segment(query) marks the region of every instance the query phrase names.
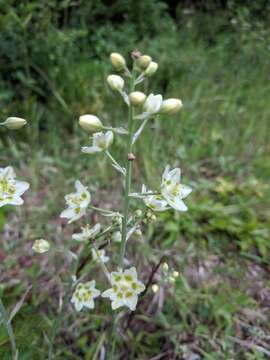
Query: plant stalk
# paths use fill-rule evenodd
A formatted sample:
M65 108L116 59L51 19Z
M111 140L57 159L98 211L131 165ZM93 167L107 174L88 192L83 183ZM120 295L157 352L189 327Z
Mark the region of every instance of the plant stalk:
M120 267L123 268L124 258L126 249L127 233L127 224L130 198L129 197L131 180L132 170L132 160L128 159L128 154L131 154L132 150L132 141L133 133L132 131L133 127L134 109L131 103L129 107L128 122L128 133L129 131L128 138L127 150L126 169L125 184L124 193L124 197L123 212L121 241L120 260ZM134 74L132 74L131 82L130 87L130 93L134 90L135 85L134 84Z

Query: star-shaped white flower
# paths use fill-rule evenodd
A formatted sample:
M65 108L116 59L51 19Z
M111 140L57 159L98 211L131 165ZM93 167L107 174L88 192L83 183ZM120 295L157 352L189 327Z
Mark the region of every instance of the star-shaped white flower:
M91 228L90 227L88 224L86 226L82 227L81 226L82 232L80 233L75 233L72 235L72 239L80 242L87 241L94 238L99 233L101 229L101 225L98 223Z
M90 309L94 309L94 299L100 295L100 291L99 290L95 288L96 283L94 279L92 281L85 283L79 283L76 288L71 299L71 303L73 303L77 311L80 311L84 306Z
M75 181L75 186L76 192L66 195L65 198L68 208L63 211L60 215L61 218L65 218L69 219L68 223L70 223L82 217L86 212L86 210L90 202L91 198L91 196L86 187L78 180Z
M91 252L92 250L92 257L94 261L99 262L105 263L109 261L109 257L105 255L105 250L103 249L99 250L92 249ZM97 250L98 251L98 255L97 252Z
M10 166L4 168L0 168L0 207L4 206L5 205L22 205L24 201L21 197L24 192L29 189L29 183L22 181L15 180L16 176L14 171L12 167Z
M168 205L167 201L160 195L143 195L143 200L146 206L150 208L151 210L160 212L168 209L169 208ZM145 185L142 185L142 192L143 194L148 193L152 193L152 191L147 189Z
M164 198L173 209L180 211L186 211L187 207L182 200L188 196L191 192L193 190L189 187L180 183L181 172L180 168L176 168L171 171L169 166L166 166L165 170L162 177L161 193Z
M93 134L93 145L88 147L82 147L81 149L83 153L91 154L104 151L108 149L111 144L112 144L114 136L112 131L107 131L106 133L100 132Z
M151 115L156 114L158 113L162 105L163 99L162 100L162 95L155 95L151 93L147 98L144 104L143 109L145 112Z
M137 272L135 267L131 267L133 268L128 269L123 272L123 270L116 272L112 272L110 276L110 280L113 287L107 290L102 293L102 297L109 298L112 302L111 306L113 310L114 310L122 306L127 306L130 310L134 311L136 307L138 299L138 295L143 292L145 288L144 284L137 279Z

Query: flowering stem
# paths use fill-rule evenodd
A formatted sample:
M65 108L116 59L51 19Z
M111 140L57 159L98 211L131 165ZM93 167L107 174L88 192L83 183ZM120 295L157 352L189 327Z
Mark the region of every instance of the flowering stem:
M129 200L130 200L129 196L131 180L132 168L132 161L127 157L132 151L132 136L133 138L132 132L133 124L134 110L132 105L130 104L129 108L128 123L128 133L129 131L127 149L126 170L124 196L123 216L122 223L122 231L120 257L120 267L123 268L123 265L126 247L127 235L127 225L129 206ZM132 92L135 86L134 81L134 72L133 72L130 85L130 92Z
M12 351L12 360L18 360L18 350L17 350L15 338L13 330L10 322L8 318L8 314L7 313L4 305L0 297L0 311L1 317L2 317L6 327L10 340Z

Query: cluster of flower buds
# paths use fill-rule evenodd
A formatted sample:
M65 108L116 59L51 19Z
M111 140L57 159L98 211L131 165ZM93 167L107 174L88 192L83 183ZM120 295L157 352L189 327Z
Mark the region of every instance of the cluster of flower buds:
M125 101L128 105L130 104L136 108L143 108L143 114L136 116L139 118L144 119L151 116L159 114L164 115L175 115L182 107L182 100L175 98L171 98L163 100L162 96L151 94L147 96L142 91L133 91L128 94L124 91L125 81L121 76L113 74L107 77L107 83L112 90L121 93ZM152 58L148 55L142 55L139 53L135 53L135 71L138 75L135 81L135 85L144 81L145 79L154 75L158 68L158 64L152 60ZM127 66L126 61L122 55L118 53L112 53L110 57L113 66L118 72L122 72L122 74L131 76Z

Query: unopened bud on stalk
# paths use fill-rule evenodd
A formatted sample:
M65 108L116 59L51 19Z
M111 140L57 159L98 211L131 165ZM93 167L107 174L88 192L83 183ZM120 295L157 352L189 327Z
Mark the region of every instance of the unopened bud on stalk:
M87 114L85 115L80 116L79 121L79 125L85 130L91 132L96 132L100 131L103 127L102 123L98 117L94 115Z
M137 91L133 92L132 91L129 95L129 99L131 104L136 107L142 106L144 104L146 97L146 96L143 92Z
M113 233L112 237L112 241L117 242L121 242L121 232L119 231L117 231Z
M121 71L125 69L126 67L126 62L124 58L121 54L117 53L111 53L110 55L110 59L113 66L117 71Z
M121 91L123 89L124 85L124 81L122 77L117 75L109 75L107 78L107 82L111 89L115 91Z
M140 217L142 216L142 210L138 209L135 211L135 217L139 218Z
M150 63L144 72L144 76L149 77L153 75L157 70L158 68L158 64L155 62L151 61Z
M50 245L48 241L43 239L38 239L40 240L35 240L35 241L32 247L33 250L38 253L44 253L48 251L49 251L50 247Z
M16 130L21 128L27 124L27 121L25 119L17 117L10 117L6 119L6 121L1 124L5 126L9 129L12 130Z
M147 55L143 55L139 57L137 61L138 66L143 70L144 70L148 67L152 60L153 59L149 56Z
M134 232L134 235L139 238L142 236L142 231L140 229L136 229Z
M180 99L176 99L172 98L170 99L164 100L162 104L159 112L162 114L166 114L171 115L175 114L181 109L183 105L181 100Z

